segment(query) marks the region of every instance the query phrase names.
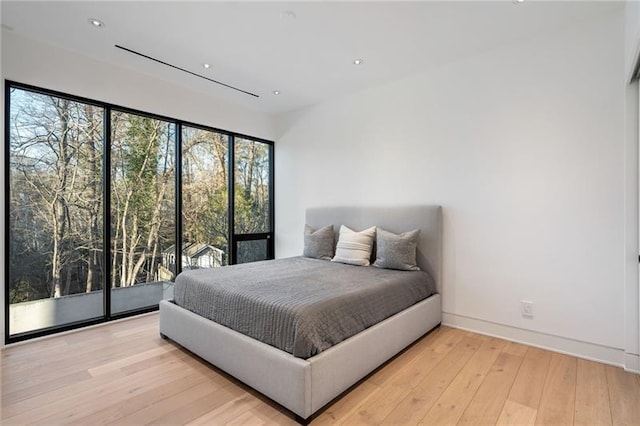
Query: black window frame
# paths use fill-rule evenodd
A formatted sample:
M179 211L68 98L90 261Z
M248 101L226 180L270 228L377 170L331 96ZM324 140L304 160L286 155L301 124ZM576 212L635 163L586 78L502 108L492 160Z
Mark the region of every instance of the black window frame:
M230 264L237 264L238 243L246 241L267 240L267 259L275 259L274 230L275 226L274 209L275 204L274 197L274 189L273 185L274 179L274 144L261 139L238 134L233 134L230 138L230 149L228 158L229 170L234 170L234 173L229 173L228 180L229 188L234 188L228 192L230 197L233 197L234 201L229 203L229 224L230 230L229 251L231 260ZM236 137L246 140L254 141L262 143L268 143L269 147L269 208L270 212L269 225L270 230L266 232L248 233L236 233L235 226L235 212L234 208L235 204L235 141Z
M235 229L234 204L235 198L234 172L228 173L228 212L229 216L228 243L229 266L237 263L237 242L263 239L267 241L268 259L275 259L275 187L274 183L275 143L266 139L187 121L110 103L6 79L4 79L5 109L5 155L4 164L5 192L4 201L6 210L10 204L10 136L11 90L18 89L103 108L103 146L102 173L103 219L103 263L109 266L111 259L111 223L109 219L111 206L111 117L113 111L121 112L169 122L175 124L175 213L175 235L176 259L182 259L182 128L186 126L222 134L228 136L228 170L235 171L235 137L258 142L268 145L269 159L269 231L250 234L236 234ZM105 268L103 276L103 317L95 318L10 335L10 309L9 296L10 292L9 269L10 237L10 217L7 212L5 216L5 231L4 246L5 250L4 319L5 345L30 339L67 331L155 311L159 310L159 304L116 314L111 314L111 292L105 290L110 289L111 273L110 268ZM176 275L182 271L182 261L176 261Z

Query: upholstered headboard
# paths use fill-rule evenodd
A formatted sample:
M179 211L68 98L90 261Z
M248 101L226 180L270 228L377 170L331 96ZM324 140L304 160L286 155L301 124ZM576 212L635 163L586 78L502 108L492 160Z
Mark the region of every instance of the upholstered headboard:
M391 232L398 233L409 231L417 228L421 229L417 250L417 263L421 269L429 272L435 279L439 294L441 293L442 247L442 210L440 206L432 205L417 205L413 206L365 207L315 207L306 209L306 223L315 228L319 228L333 223L336 238L341 225L347 226L357 231L373 226L379 226Z

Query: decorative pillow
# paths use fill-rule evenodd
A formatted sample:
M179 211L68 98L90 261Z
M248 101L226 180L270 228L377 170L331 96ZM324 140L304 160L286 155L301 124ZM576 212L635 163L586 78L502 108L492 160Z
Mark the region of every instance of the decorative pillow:
M324 260L331 260L334 254L334 236L333 225L329 225L317 230L308 225L305 225L304 234L304 245L303 256L312 258L316 258Z
M374 266L380 268L413 271L421 270L416 263L416 251L420 230L416 229L399 235L386 231L382 228L378 228L376 240L377 251Z
M370 259L377 228L374 226L359 232L354 231L347 227L342 225L340 229L339 238L336 249L336 253L332 260L333 262L337 262L361 266L366 266L370 265Z

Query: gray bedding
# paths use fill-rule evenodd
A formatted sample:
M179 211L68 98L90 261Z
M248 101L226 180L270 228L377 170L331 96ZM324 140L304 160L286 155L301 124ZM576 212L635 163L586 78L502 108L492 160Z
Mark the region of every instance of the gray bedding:
M420 271L399 271L347 265L316 259L294 257L211 269L201 269L182 272L176 279L174 290L175 304L232 329L301 358L309 358L332 346L430 296L436 291L434 281L428 273Z

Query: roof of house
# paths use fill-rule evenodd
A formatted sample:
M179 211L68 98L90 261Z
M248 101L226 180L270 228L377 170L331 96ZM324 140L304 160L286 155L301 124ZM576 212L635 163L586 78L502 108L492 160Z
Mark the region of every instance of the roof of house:
M182 254L188 257L192 258L199 257L210 251L223 252L223 250L211 245L203 243L198 243L184 242L182 245ZM171 245L162 252L165 254L171 254L175 253L175 245Z

